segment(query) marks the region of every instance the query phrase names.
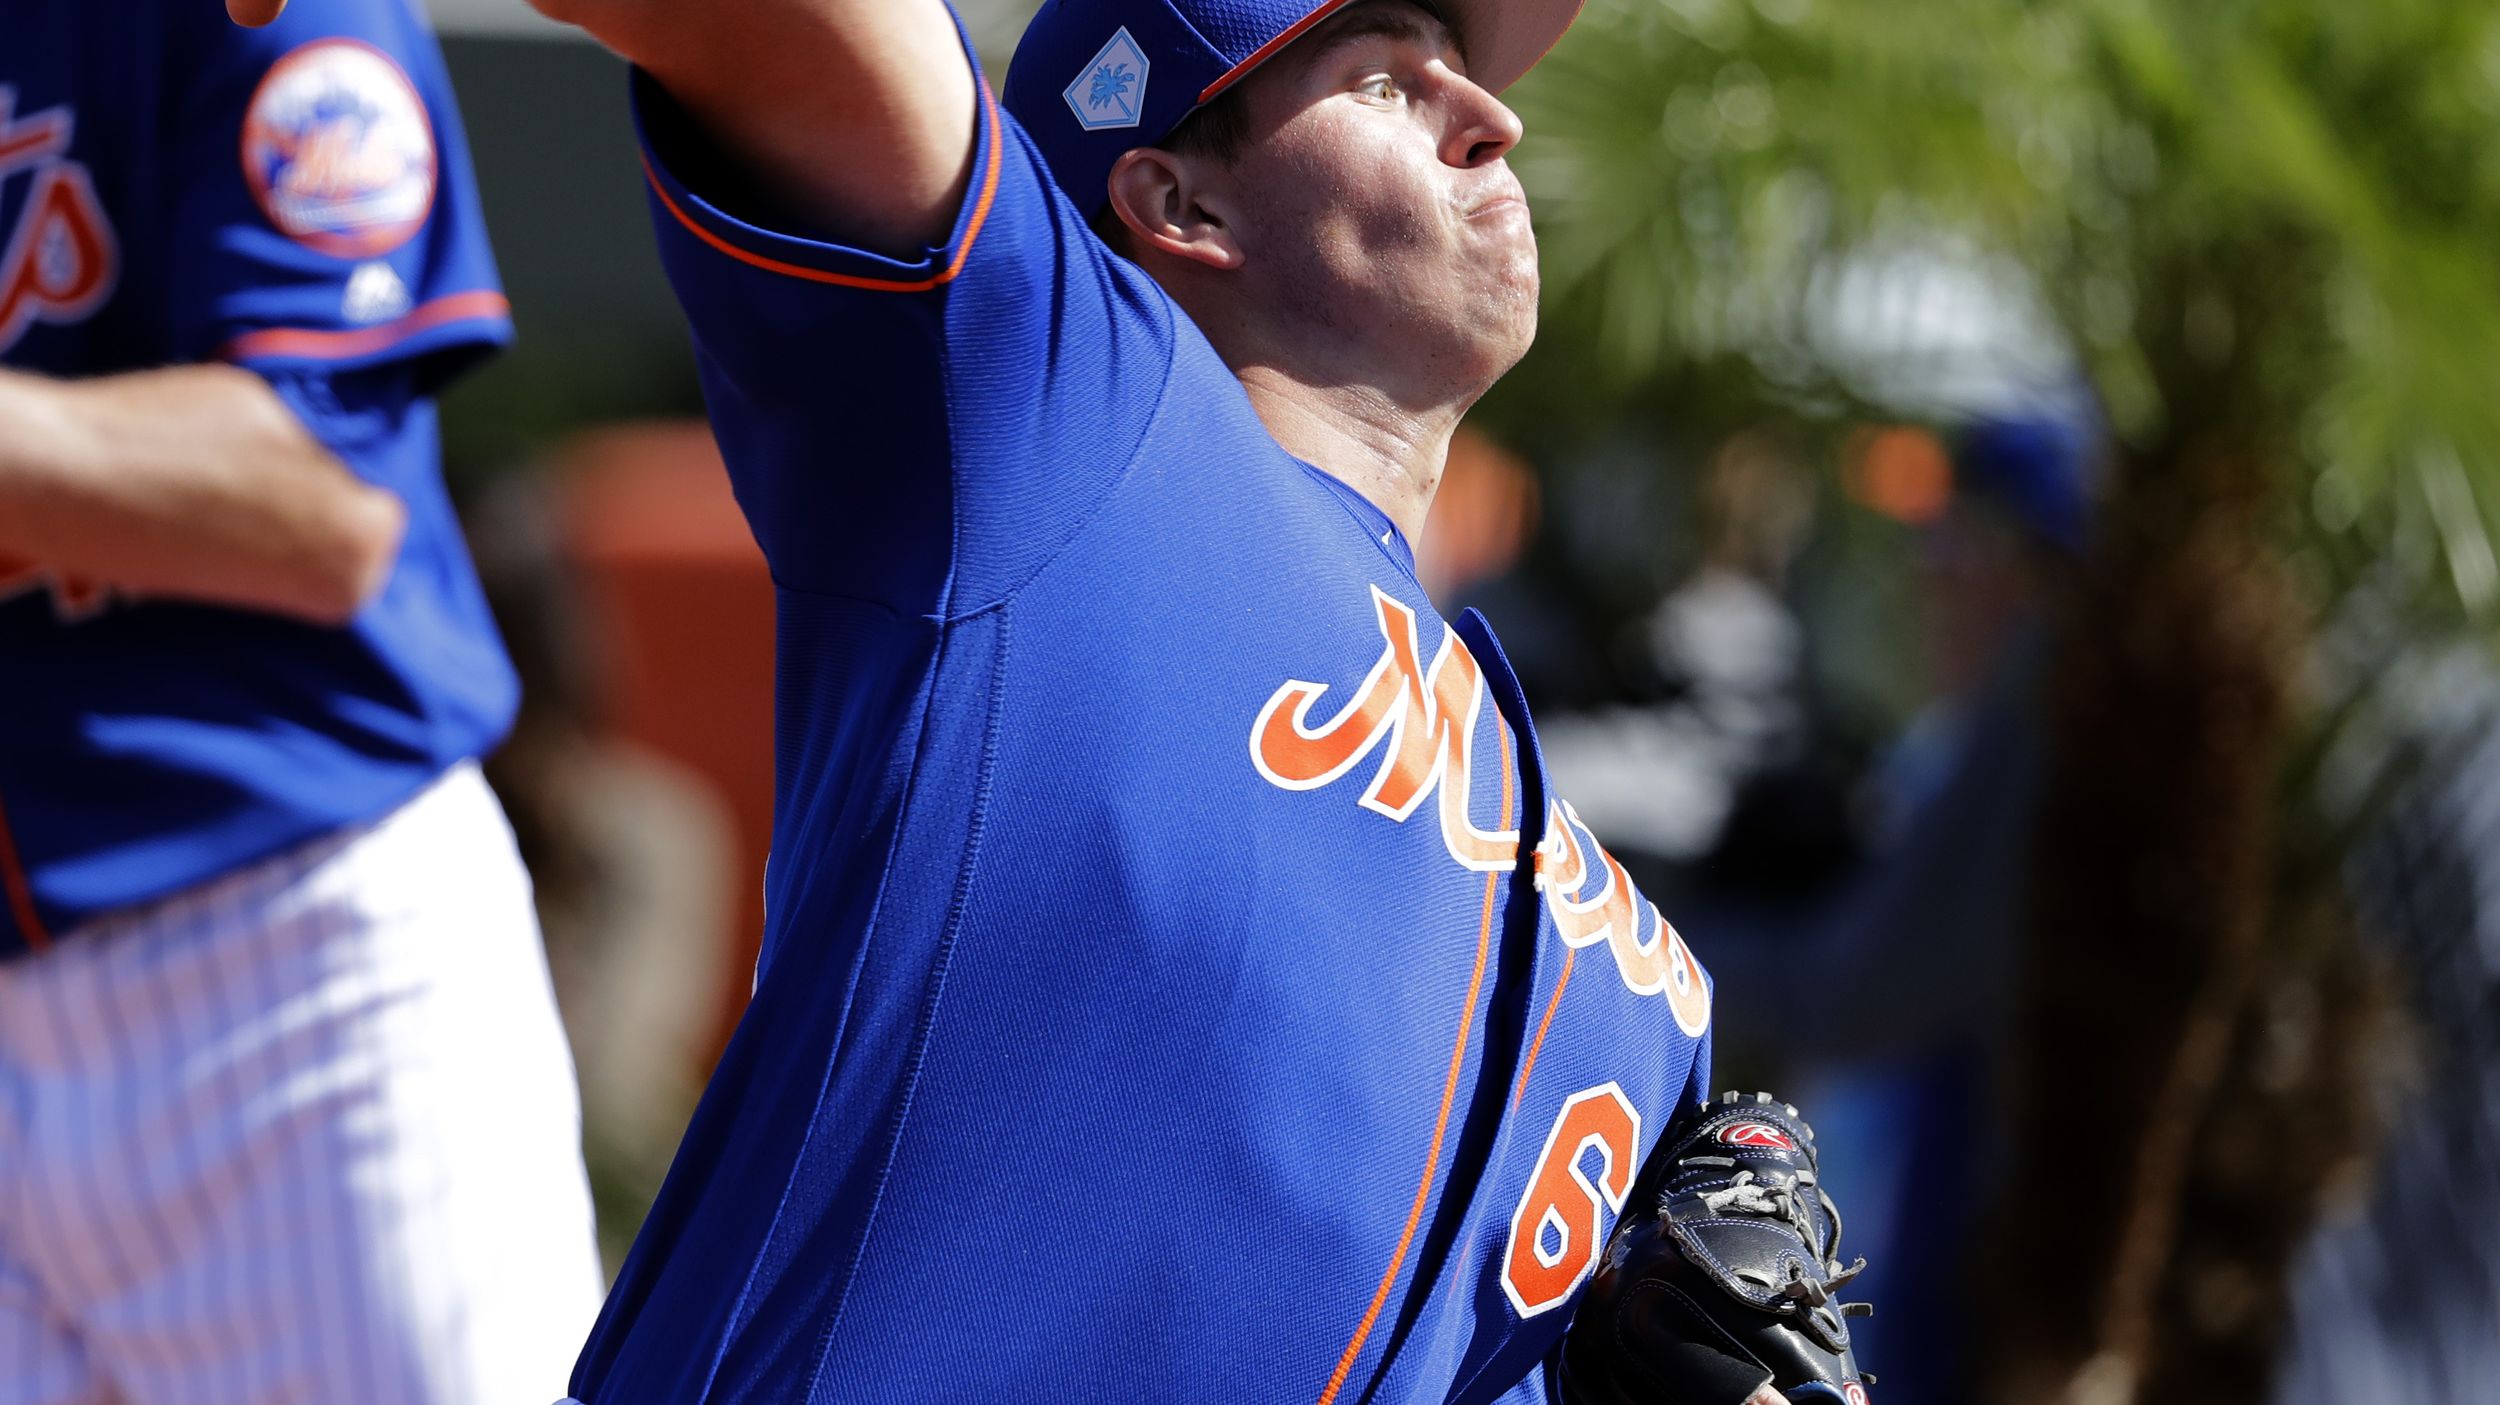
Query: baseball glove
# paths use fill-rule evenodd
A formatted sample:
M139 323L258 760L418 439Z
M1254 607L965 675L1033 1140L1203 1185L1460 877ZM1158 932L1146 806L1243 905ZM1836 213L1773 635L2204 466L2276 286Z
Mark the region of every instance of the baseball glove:
M1866 1304L1837 1302L1832 1295L1865 1267L1863 1258L1843 1267L1837 1257L1841 1217L1817 1177L1813 1133L1794 1108L1764 1094L1733 1094L1668 1133L1646 1167L1566 1336L1558 1375L1567 1405L1741 1405L1768 1382L1798 1405L1864 1405L1873 1376L1857 1369L1845 1319L1872 1313Z

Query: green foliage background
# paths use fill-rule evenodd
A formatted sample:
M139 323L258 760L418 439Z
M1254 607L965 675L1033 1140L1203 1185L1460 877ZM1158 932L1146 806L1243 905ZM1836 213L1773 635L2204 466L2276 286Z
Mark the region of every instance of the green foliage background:
M2427 520L2453 611L2483 618L2494 602L2493 505L2500 450L2500 6L2432 0L2232 0L2192 5L2139 0L1914 0L1592 0L1574 33L1511 96L1530 126L1518 163L1534 197L1546 262L1548 322L1514 403L1546 403L1537 388L1564 385L1633 405L1696 367L1740 365L1739 390L1807 420L1847 405L1856 386L1811 334L1811 303L1850 254L1923 245L2017 268L2075 348L2123 444L2140 451L2218 431L2267 458L2297 516L2286 529L2316 537L2338 587L2392 551L2408 517Z
M1972 1328L1988 1399L2087 1403L2263 1401L2292 1261L2329 1187L2364 1148L2375 978L2335 875L2424 709L2419 661L2462 642L2488 655L2500 585L2500 7L2483 0L1592 0L1575 32L1511 96L1530 132L1516 159L1538 210L1547 319L1531 361L1485 407L1510 432L1532 438L1564 420L1682 420L1688 429L1773 424L1805 438L1881 414L1885 368L1828 335L1831 302L1854 268L1908 254L1961 265L2069 347L2113 435L2100 528L2069 594L2051 710L2056 762L2042 814L2006 1133L2017 1200L1998 1209L1992 1270L2029 1287L1979 1304ZM2215 1283L2243 1284L2233 1313L2208 1312ZM2266 1047L2298 1049L2289 1077L2263 1068ZM2330 1024L2296 1029L2281 1010L2334 1010Z

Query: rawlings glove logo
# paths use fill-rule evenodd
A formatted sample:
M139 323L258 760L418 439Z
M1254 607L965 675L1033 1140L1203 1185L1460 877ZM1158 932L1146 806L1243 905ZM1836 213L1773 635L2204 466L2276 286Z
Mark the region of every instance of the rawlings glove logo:
M1742 1147L1761 1147L1794 1152L1796 1148L1794 1141L1783 1131L1766 1123L1749 1121L1731 1124L1717 1133L1717 1140L1726 1145Z

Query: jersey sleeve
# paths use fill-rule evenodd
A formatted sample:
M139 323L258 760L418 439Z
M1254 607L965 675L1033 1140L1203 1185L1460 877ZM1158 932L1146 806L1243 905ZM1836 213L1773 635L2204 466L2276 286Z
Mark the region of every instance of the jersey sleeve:
M637 74L634 93L663 261L693 331L712 421L739 498L778 581L785 587L875 601L912 614L963 614L1009 595L1071 538L1135 455L1169 378L1178 312L1148 278L1105 248L1055 186L1026 136L976 80L977 134L966 195L944 243L906 259L883 256L773 217L772 193L753 189L656 82Z
M332 0L295 6L266 29L243 30L208 5L182 69L168 125L175 143L169 208L175 228L168 288L174 344L183 360L223 359L271 374L363 373L404 366L409 384L422 395L511 337L509 315L480 216L468 152L438 47L412 0Z

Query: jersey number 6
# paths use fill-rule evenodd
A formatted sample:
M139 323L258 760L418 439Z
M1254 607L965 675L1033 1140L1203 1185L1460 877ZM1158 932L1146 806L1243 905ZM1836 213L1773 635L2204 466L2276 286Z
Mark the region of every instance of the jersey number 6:
M1612 1213L1621 1211L1635 1173L1640 1137L1640 1115L1618 1084L1610 1082L1569 1097L1560 1110L1512 1223L1501 1274L1501 1286L1521 1318L1533 1317L1563 1304L1593 1268ZM1582 1163L1593 1153L1601 1160L1593 1179Z

